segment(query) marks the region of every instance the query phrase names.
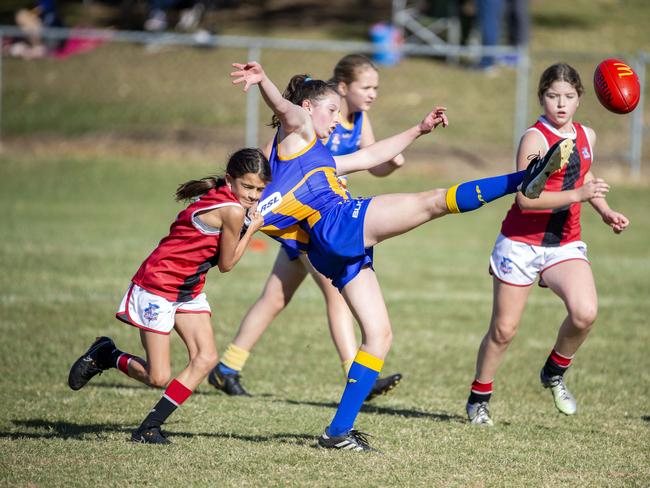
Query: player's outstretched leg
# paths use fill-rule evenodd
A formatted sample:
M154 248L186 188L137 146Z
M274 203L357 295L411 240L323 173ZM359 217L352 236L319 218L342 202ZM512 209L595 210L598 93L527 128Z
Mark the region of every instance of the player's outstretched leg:
M111 338L102 336L97 339L82 356L77 359L69 371L68 384L72 390L80 390L90 379L115 365L112 359L116 346Z

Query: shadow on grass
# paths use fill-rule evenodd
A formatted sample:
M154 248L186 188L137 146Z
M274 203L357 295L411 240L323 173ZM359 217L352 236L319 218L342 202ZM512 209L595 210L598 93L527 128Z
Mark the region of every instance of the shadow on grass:
M394 415L409 418L425 418L443 422L460 422L465 423L465 418L458 415L432 412L428 412L420 410L385 407L368 404L364 404L361 409L361 412L378 414L383 415ZM336 409L339 403L333 402L323 402L301 401L286 399L285 402L292 405L304 405Z
M129 439L134 427L125 427L119 424L109 423L81 424L64 421L50 421L42 419L29 419L27 420L14 420L13 424L25 430L14 432L0 432L0 439L9 439L13 440L24 439L58 439L67 440L71 439L84 440L90 440L87 435L95 435L100 441L104 433L125 433ZM299 445L314 444L317 434L280 433L265 435L248 435L224 432L178 432L165 430L171 438L177 437L192 438L199 437L233 439L249 442L276 442ZM33 432L38 429L42 432Z

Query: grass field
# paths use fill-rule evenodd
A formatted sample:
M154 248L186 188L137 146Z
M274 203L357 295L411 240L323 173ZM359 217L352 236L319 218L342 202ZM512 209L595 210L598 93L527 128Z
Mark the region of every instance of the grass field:
M610 194L610 204L630 216L631 228L616 237L586 208L583 223L600 295L600 314L594 331L578 355L567 381L579 400L579 413L571 418L558 415L537 377L564 314L560 301L548 291L534 290L518 335L499 374L491 407L497 426L492 429L473 428L464 422L464 406L477 348L489 320L492 284L486 273L487 257L510 198L475 213L444 218L377 247L376 263L394 325L395 341L384 371L404 373L404 381L393 395L378 399L363 409L356 426L374 435L372 442L384 455L318 451L314 442L333 414L343 386L338 361L327 332L322 300L314 284L307 282L255 350L247 366L244 381L255 397L235 400L216 393L207 383L171 418L167 426L173 445L164 449L128 443L129 434L161 395L111 370L77 393L66 386L68 367L98 334L108 334L126 351L141 352L137 331L112 319L115 309L133 271L166 231L179 207L170 197L178 182L214 171L207 163L176 164L142 159L5 156L1 158L0 201L5 213L0 241L0 369L0 486L343 486L646 486L650 485L649 328L650 221L646 218L650 200L646 188L618 186ZM207 290L214 312L214 331L221 350L232 337L245 310L260 292L276 251L272 244L267 252L249 253L231 274L210 273ZM352 179L353 189L361 195L450 184L408 167L401 175L384 181L361 176ZM186 362L183 345L176 336L173 342L174 372Z

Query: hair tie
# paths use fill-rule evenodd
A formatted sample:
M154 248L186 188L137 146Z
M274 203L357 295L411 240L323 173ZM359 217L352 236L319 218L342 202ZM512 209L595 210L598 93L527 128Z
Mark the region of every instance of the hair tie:
M304 79L304 83L309 83L307 82L313 81L311 77L308 76Z

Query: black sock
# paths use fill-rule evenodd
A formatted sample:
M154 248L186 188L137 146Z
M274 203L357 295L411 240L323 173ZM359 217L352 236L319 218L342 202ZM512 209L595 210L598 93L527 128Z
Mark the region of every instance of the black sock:
M165 421L176 409L177 405L167 398L164 395L149 413L140 426L141 431L142 430L154 427L159 428Z

